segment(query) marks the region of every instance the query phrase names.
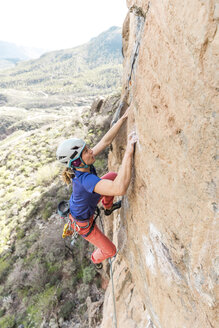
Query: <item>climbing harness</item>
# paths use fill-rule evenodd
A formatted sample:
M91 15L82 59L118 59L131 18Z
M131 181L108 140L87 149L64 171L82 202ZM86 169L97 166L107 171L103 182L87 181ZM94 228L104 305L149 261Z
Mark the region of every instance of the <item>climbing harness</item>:
M87 225L82 227L78 225L78 221L71 215L69 207L69 202L67 201L63 201L58 204L58 213L62 219L68 218L68 222L64 225L62 236L62 238L70 237L71 235L71 245L72 247L75 243L79 234L80 229L85 229L89 227L90 225L90 227L89 231L85 234L80 234L83 237L88 237L93 230L96 222L96 220L100 214L100 210L97 206L96 208L93 221L87 223Z
M91 233L93 230L96 223L96 220L99 215L99 211L100 211L98 207L97 206L96 214L95 218L94 218L92 223L88 222L88 224L87 225L82 227L77 224L77 223L71 215L70 213L69 218L68 227L70 227L72 234L71 232L72 238L71 236L72 242L71 240L71 245L72 247L75 243L81 229L85 229L89 227L90 225L90 227L89 231L85 234L80 234L83 237L88 237ZM73 229L72 225L73 223L74 227Z

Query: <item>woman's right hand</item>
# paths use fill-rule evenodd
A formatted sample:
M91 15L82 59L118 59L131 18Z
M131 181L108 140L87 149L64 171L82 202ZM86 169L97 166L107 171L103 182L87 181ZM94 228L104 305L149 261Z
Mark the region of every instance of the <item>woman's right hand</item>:
M137 132L133 132L129 134L128 137L127 146L126 151L127 153L132 155L134 151L134 146L137 141L138 141L138 137L136 133Z

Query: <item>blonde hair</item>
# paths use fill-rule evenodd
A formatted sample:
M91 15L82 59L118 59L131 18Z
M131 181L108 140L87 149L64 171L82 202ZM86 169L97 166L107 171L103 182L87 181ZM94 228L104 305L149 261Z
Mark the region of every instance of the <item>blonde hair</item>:
M72 177L73 179L75 175L73 170L70 168L65 168L63 172L62 173L62 179L66 184L70 184L72 179Z

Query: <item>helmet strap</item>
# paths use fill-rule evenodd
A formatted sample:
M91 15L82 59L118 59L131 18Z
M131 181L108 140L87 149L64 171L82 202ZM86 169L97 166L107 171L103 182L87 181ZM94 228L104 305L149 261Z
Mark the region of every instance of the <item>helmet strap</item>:
M71 166L73 169L82 168L89 168L91 165L86 164L83 160L82 157L82 152L84 148L86 145L85 143L84 145L79 156L80 157L76 157L79 158L84 165L85 166L77 166L77 167L71 164Z
M84 168L89 168L91 165L86 164L81 157L82 156L79 157L81 161L84 165L85 166L75 166L72 164L71 163L71 168L75 169Z
M85 165L82 167L79 168L87 168L91 166L91 165L86 164L83 160L81 156L80 157L81 162Z

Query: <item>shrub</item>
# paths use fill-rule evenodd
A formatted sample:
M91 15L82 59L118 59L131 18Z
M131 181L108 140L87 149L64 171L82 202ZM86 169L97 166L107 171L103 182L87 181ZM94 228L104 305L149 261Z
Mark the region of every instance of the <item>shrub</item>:
M54 287L50 287L43 292L34 296L32 299L32 304L28 306L27 313L29 314L30 320L37 326L35 327L39 327L41 322L42 322L43 316L48 316L51 311L55 305L56 300L55 293L55 289Z
M1 317L5 314L6 310L4 309L0 309L0 317Z
M19 226L16 230L17 232L17 238L18 240L23 238L24 237L26 233L25 229L19 228Z
M21 288L24 286L27 273L27 270L25 270L22 260L20 260L16 262L8 278L7 283L8 287L13 286L13 288Z
M61 186L62 187L58 190L56 195L57 203L60 201L64 200L65 199L69 199L71 195L71 186L67 187Z
M10 269L11 265L10 261L5 259L4 261L4 259L0 259L0 283L2 283L5 279Z
M46 220L52 215L53 211L53 203L49 201L45 206L42 212L42 216L43 220Z
M68 320L71 316L72 311L73 312L75 306L75 302L73 301L67 301L61 308L59 314L59 319L61 316L64 320Z
M85 284L89 284L93 279L94 278L96 273L94 268L92 266L89 266L85 267L82 271L82 277L83 281Z
M52 163L52 164L45 165L42 167L38 169L37 173L36 182L38 185L42 185L47 186L51 183L52 183L54 179L58 176L59 172L59 168L55 165L57 164Z
M3 328L14 328L16 326L16 322L14 316L15 315L9 315L2 317L0 320L0 327Z

